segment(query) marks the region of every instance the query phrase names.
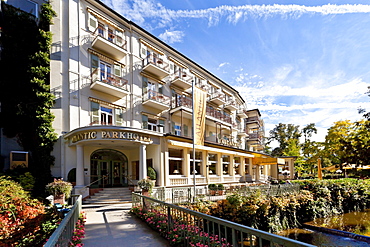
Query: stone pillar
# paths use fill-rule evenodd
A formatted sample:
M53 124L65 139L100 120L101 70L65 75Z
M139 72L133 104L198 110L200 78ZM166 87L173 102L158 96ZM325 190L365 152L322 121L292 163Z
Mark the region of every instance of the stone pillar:
M83 155L84 157L83 150L83 146L81 145L77 145L76 148L77 161L76 174L76 186L80 187L84 186L84 170Z
M146 154L146 146L145 144L141 144L140 146L140 150L139 169L139 179L147 178L147 171Z

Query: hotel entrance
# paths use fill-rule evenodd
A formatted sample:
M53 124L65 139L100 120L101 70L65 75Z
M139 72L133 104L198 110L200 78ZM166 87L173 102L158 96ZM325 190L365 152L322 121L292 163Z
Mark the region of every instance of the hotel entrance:
M90 178L91 177L90 183L94 183L90 187L119 187L127 185L127 158L124 154L120 152L115 150L105 149L96 150L91 156Z

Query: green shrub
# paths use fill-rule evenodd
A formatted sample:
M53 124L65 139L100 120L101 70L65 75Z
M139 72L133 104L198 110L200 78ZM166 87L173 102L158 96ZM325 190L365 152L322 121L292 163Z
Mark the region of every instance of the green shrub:
M148 177L152 180L156 180L157 176L156 171L155 172L154 168L150 167L148 167L147 172Z

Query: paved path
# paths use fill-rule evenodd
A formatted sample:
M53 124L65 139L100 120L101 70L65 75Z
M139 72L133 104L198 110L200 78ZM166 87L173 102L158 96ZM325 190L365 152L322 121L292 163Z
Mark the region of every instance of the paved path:
M87 217L86 222L86 232L85 237L82 242L86 247L113 247L117 246L142 247L156 247L169 246L168 242L157 233L150 228L143 222L129 213L131 206L130 202L125 204L101 205L83 205L83 210L86 214Z

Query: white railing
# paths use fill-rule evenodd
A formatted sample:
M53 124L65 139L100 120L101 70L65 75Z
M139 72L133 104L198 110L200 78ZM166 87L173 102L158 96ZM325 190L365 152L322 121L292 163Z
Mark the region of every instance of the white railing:
M171 187L173 185L188 185L188 178L186 177L183 177L179 178L170 178L170 183Z

